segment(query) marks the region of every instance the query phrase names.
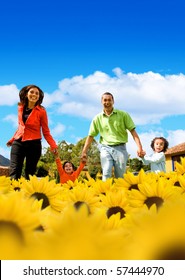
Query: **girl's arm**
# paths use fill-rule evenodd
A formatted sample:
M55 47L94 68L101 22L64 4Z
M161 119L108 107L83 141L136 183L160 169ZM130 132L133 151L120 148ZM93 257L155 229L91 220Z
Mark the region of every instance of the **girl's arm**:
M80 174L80 173L83 169L86 163L87 162L81 161L79 166L75 172L74 170L75 177L77 178Z
M64 173L64 171L61 161L59 157L55 157L55 160L57 167L58 172L60 176Z
M165 156L163 152L159 152L161 153L155 153L150 156L145 155L143 159L142 157L142 161L146 164L154 163L158 163L164 161L165 161Z

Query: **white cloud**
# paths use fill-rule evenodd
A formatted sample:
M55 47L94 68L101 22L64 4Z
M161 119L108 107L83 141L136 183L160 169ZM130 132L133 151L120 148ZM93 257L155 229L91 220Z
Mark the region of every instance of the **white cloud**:
M60 142L63 136L63 134L66 128L66 126L60 123L57 123L50 131L50 132L52 136L56 142L56 144L59 140ZM44 137L42 137L42 146L43 152L44 154L44 150L49 147L49 145Z
M60 136L61 137L66 127L62 124L61 123L57 123L55 127L51 130L51 135L54 137Z
M18 125L18 121L17 117L18 119L17 115L13 114L10 114L3 118L3 121L9 122L14 126L12 127L17 127Z
M184 130L178 129L180 130L174 130L176 131L169 130L168 133L168 139L170 147L172 147L184 142L185 142L185 130Z
M45 93L45 96L43 104L46 107L53 107L55 110L55 114L64 114L74 116L78 116L86 118L90 120L96 114L102 110L101 101L101 95L106 91L113 93L115 100L115 107L130 113L137 125L156 123L160 123L161 119L168 116L184 114L185 93L185 75L181 74L175 75L168 75L162 76L161 74L150 71L145 73L138 74L132 73L125 73L119 68L114 68L112 76L100 71L97 71L86 77L81 75L63 79L58 84L58 88L52 93ZM5 86L0 86L0 105L12 105L17 103L18 99L18 88L14 85Z
M157 73L149 72L141 74L127 73L126 75L120 68L116 68L112 71L116 75L112 77L103 72L97 71L93 74L86 77L81 76L77 76L59 81L59 88L51 94L47 94L47 105L57 104L58 108L58 113L62 114L75 115L84 117L90 119L102 109L101 102L101 95L106 91L113 93L115 100L115 107L129 112L134 118L136 124L159 123L162 118L172 115L184 114L185 93L185 75L181 74L177 75L169 75L163 76Z
M18 96L19 91L16 86L17 85L12 84L10 85L8 85L0 86L0 106L8 105L9 106L15 105L19 100L19 94Z

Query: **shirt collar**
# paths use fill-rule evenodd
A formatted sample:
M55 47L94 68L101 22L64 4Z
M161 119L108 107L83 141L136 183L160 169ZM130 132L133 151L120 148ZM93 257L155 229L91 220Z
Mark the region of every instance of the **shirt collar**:
M113 110L109 116L113 115L113 114L117 114L117 110L113 108ZM104 110L102 110L102 115L107 116L109 115L107 115L105 114Z

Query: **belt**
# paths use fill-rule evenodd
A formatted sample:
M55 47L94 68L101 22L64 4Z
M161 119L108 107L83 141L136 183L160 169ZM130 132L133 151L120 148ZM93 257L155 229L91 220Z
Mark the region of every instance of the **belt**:
M126 144L124 143L118 143L120 144L106 145L111 147L122 146Z

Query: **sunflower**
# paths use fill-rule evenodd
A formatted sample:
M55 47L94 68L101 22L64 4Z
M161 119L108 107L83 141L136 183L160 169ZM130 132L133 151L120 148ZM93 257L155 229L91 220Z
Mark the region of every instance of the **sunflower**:
M13 179L11 180L11 184L10 191L21 191L26 181L27 180L23 177L21 177L21 178L17 180Z
M127 251L127 258L137 260L185 260L185 224L184 220L185 206L185 201L183 198L179 198L178 200L168 203L164 206L158 211L151 213L150 209L148 212L141 210L140 216L135 215L135 220L137 217L137 226L132 228L132 239L129 244L125 251Z
M145 205L149 208L154 204L156 204L157 208L162 207L163 203L169 200L172 200L177 199L181 192L176 188L172 186L171 182L168 181L161 177L162 178L159 178L157 182L153 181L153 183L149 182L149 183L146 181L141 184L138 185L139 189L140 190L131 190L129 194L128 195L129 202L131 206L136 207L141 207Z
M93 193L94 191L95 196L107 195L105 194L109 191L114 191L115 189L113 181L113 179L111 178L104 181L98 179L97 181L92 182L91 186Z
M48 207L53 210L56 211L61 211L62 207L62 205L60 199L61 190L61 186L60 184L56 184L55 180L53 180L49 181L49 177L45 177L40 179L40 180L34 175L35 176L30 176L30 180L29 181L25 181L24 186L24 190L25 196L29 198L33 198L38 200L42 200L42 209L44 209Z
M182 175L174 171L172 171L167 173L166 173L164 177L166 180L170 181L173 186L180 187L179 178L179 177Z
M39 214L35 211L33 211L32 205L33 201L31 199L27 199L19 192L14 192L16 193L11 193L7 196L3 195L0 196L0 237L1 255L1 259L19 258L20 255L24 247L31 242L34 238L35 230L39 225Z
M81 186L76 186L75 188L70 190L65 197L63 201L66 205L66 207L73 205L73 207L77 210L83 205L85 205L87 207L89 215L90 214L91 214L100 206L99 199L100 198L96 197L90 188L86 187L81 188ZM64 201L65 199L65 203Z
M82 181L78 181L78 180L77 178L74 182L70 180L69 179L66 183L62 184L61 183L62 188L69 190L70 190L78 186L78 187L80 186L82 188L86 187L85 188L89 186L87 183L87 180L85 183Z
M76 260L118 259L123 257L124 253L124 246L126 241L126 237L124 240L124 230L122 229L118 231L114 230L107 231L103 226L101 218L97 213L95 214L89 215L87 208L84 203L77 212L72 205L64 210L57 218L58 218L54 231L52 235L48 235L43 238L44 242L39 243L39 249L36 258L43 259Z
M138 174L139 175L135 175L131 172L127 172L124 176L124 178L119 178L114 180L114 186L119 188L123 188L129 191L133 189L139 190L138 189L138 184L139 184L147 180L148 181L155 181L159 178L153 173L145 173L143 169L142 168Z
M181 191L182 189L182 193L185 193L185 175L178 175L178 181L175 182L178 182L178 186L179 184Z
M69 189L73 189L77 184L78 186L78 180L77 178L74 182L70 180L69 180L65 183L61 184L62 187L71 190Z
M177 173L182 175L185 174L185 158L181 157L181 163L177 162L175 162L175 169Z
M99 180L96 180L90 177L89 179L83 178L82 182L87 186L90 187L95 184L97 184L95 183Z
M0 177L0 194L3 194L8 192L10 188L11 183L10 178L11 177L1 176Z
M129 202L127 199L127 197L124 190L121 190L116 192L110 192L112 191L107 192L106 195L101 197L101 207L104 208L106 215L107 219L109 219L113 216L111 215L116 215L119 213L119 220L125 218L130 211L133 211L133 208L130 207ZM117 215L116 219L118 218L118 216Z
M38 253L36 254L34 247L31 253L33 259L71 259L89 259L97 257L97 250L95 245L96 239L95 237L100 235L101 229L101 224L96 223L93 219L90 218L87 207L83 204L78 211L71 205L65 208L59 215L55 216L53 223L53 231L43 237L37 248Z

